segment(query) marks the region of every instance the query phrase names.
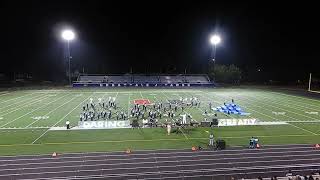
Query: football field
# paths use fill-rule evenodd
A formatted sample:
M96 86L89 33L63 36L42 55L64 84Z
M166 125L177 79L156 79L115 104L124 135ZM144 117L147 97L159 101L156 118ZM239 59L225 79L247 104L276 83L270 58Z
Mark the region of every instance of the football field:
M91 89L60 89L0 91L0 155L33 154L40 154L56 152L120 151L130 148L134 150L151 149L170 149L189 148L193 145L207 146L210 128L190 128L178 133L172 133L169 137L166 133L166 129L160 128L85 130L49 130L53 127L64 127L67 120L70 121L71 126L77 126L83 105L88 102L91 97L96 100L100 98L105 99L109 97L116 97L118 109L129 115L133 104L134 100L147 99L152 103L173 101L178 99L195 97L201 101L201 106L184 109L183 113L190 114L194 120L200 122L217 112L218 119L255 119L266 122L283 122L287 124L278 125L215 127L213 131L216 138L224 139L228 146L246 146L251 136L257 136L262 144L303 144L320 143L320 99L302 95L292 94L285 91L276 91L251 88L182 89L163 89L121 88L109 89L97 88ZM213 107L221 106L225 103L230 103L232 99L249 115L243 116L212 111L208 108L211 101ZM166 117L162 117L159 122L163 122Z

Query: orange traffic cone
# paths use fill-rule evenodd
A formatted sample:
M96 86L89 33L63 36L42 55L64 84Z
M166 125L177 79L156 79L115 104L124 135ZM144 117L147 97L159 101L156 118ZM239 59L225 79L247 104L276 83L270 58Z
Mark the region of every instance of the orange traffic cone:
M194 146L192 146L192 151L196 151L198 149Z
M319 144L315 144L315 148L318 149L320 149L320 145Z
M52 157L57 157L58 154L55 152L53 152Z

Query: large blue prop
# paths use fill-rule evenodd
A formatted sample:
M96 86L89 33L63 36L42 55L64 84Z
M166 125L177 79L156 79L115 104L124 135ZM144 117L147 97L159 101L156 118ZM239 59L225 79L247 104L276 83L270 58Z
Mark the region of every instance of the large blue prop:
M233 114L244 115L248 115L251 113L244 112L241 107L233 103L227 104L225 103L224 105L216 107L215 109L216 111L228 114Z

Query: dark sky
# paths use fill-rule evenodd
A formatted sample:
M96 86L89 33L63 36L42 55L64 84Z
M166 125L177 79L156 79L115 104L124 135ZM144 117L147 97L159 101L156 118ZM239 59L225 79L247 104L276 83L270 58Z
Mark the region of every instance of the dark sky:
M189 73L201 73L206 69L212 48L209 42L210 34L217 32L221 35L222 41L217 50L217 63L224 64L236 64L247 72L261 69L267 78L284 80L301 79L307 77L309 72L320 73L319 46L319 25L318 12L316 4L298 3L291 2L282 4L278 1L265 3L259 2L255 3L249 2L233 3L225 1L112 1L16 1L1 1L0 7L1 39L1 62L0 73L27 72L46 80L55 80L64 76L65 66L63 58L64 44L60 37L60 30L65 27L70 26L76 31L77 39L71 43L72 68L82 70L83 66L86 72L93 73L127 73L132 66L134 73L152 73L165 72L182 73L186 67Z

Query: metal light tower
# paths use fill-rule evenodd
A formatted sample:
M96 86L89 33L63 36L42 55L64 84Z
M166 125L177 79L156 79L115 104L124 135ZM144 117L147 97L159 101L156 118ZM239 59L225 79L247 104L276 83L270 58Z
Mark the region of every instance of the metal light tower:
M69 85L71 85L71 61L70 46L69 48L70 41L72 41L75 37L75 35L73 31L68 29L67 30L63 30L61 35L63 39L67 42L67 51L68 65L69 73L68 71Z
M214 63L216 59L216 49L217 43L218 45L221 41L221 39L218 35L214 34L216 35L211 36L210 41L213 46L214 50L213 48L213 56L212 59Z

